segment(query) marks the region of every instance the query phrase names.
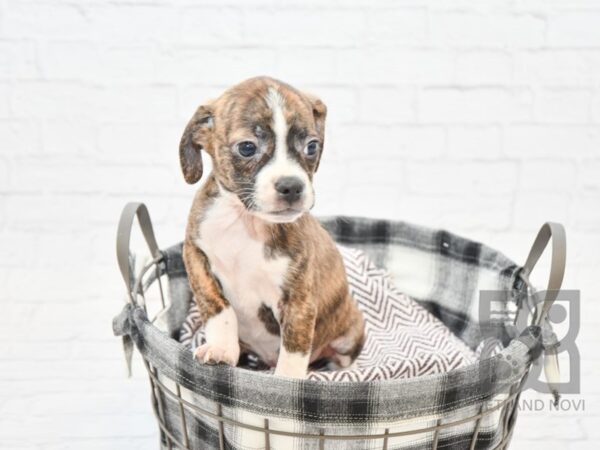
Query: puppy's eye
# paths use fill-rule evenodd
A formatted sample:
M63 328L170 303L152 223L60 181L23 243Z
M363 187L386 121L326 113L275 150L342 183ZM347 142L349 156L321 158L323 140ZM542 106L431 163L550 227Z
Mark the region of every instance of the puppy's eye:
M237 147L239 154L244 157L248 157L252 156L256 153L257 149L257 145L250 141L245 141L238 144Z
M311 140L307 145L304 150L304 153L309 157L314 157L317 153L319 145L318 141L315 140Z

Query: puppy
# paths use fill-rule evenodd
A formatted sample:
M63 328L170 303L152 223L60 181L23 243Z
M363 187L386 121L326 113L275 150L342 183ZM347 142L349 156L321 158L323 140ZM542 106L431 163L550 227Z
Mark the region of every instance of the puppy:
M304 378L310 363L326 357L338 367L348 367L360 352L364 341L364 327L362 315L349 294L343 262L331 237L308 212L314 204L313 175L318 168L323 149L326 108L321 101L274 79L260 77L245 81L229 89L217 99L199 107L184 131L180 145L180 161L185 181L195 184L203 174L202 151L210 155L214 169L193 200L183 248L183 256L191 287L205 326L206 343L197 349L194 357L207 363L225 363L236 366L241 351L253 351L280 376Z

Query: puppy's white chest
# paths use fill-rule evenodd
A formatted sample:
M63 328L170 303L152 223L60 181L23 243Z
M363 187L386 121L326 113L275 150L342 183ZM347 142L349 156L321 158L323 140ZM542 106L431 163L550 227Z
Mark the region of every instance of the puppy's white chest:
M257 234L250 229L252 225L242 219L240 212L225 199L219 198L206 212L199 226L200 235L195 243L207 254L212 270L221 283L225 297L229 301L237 316L239 337L267 362L276 360L279 343L279 337L268 332L259 318L259 310L265 306L272 309L274 317L278 318L278 306L289 263L289 258L267 256L264 243Z

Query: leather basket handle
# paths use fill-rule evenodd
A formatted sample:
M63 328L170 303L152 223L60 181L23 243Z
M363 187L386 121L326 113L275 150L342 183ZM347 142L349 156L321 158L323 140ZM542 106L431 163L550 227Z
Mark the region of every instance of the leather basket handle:
M557 350L559 344L553 331L548 316L550 309L557 298L563 281L566 263L566 235L564 227L557 223L547 222L540 229L521 272L521 276L529 287L533 287L528 277L551 240L551 262L548 283L544 298L540 308L536 301L533 324L543 329L542 335L546 334L550 337L549 342L544 342L544 370L548 386L554 398L554 404L557 405L559 400L560 373Z
M153 257L158 257L160 253L155 237L149 213L145 204L137 202L131 202L126 204L121 214L117 231L116 248L118 264L127 288L129 297L133 301L131 269L129 262L130 258L130 242L131 234L134 218L137 216L139 224L146 242Z
M524 265L521 275L529 286L531 286L529 278L532 271L551 240L551 263L548 283L541 309L537 308L538 312L534 321L534 325L540 325L546 317L557 297L563 281L566 263L566 235L564 227L560 223L547 222L540 229Z

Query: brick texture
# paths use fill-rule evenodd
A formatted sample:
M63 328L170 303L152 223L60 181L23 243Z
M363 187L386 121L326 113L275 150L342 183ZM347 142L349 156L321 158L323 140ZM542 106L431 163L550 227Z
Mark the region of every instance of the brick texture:
M111 317L120 309L124 291L114 256L114 240L119 211L127 200L142 200L149 205L162 246L181 240L194 188L186 185L179 173L177 150L180 133L195 107L232 83L254 75L269 74L321 96L329 108L326 150L317 179L317 213L387 217L450 229L495 246L517 261L523 261L537 229L547 219L564 222L570 239L568 271L564 287L582 290L582 343L584 412L521 411L512 449L596 449L600 444L600 391L597 387L600 309L594 295L600 287L600 17L600 3L593 1L494 0L485 2L418 0L395 2L388 0L295 0L285 3L272 0L130 1L0 0L0 339L0 449L156 449L157 430L151 413L147 381L137 360L133 380L126 380L119 341L111 336Z

